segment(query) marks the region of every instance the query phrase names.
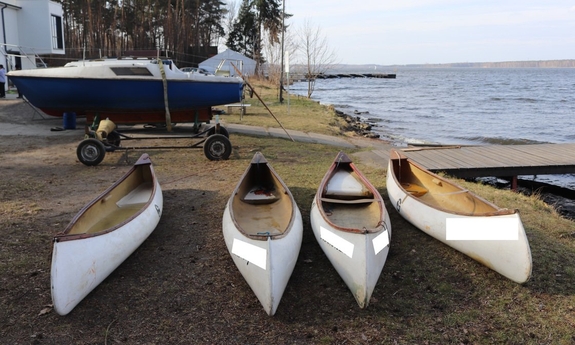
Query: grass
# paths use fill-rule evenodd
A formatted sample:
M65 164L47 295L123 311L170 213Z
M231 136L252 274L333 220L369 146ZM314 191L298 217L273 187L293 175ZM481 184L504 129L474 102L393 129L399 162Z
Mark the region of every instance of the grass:
M253 125L276 128L281 127L278 122L286 128L306 132L313 132L328 135L338 136L342 135L338 127L344 124L340 117L335 117L333 108L329 107L323 106L318 103L301 96L295 95L290 95L288 108L288 102L287 95L284 94L284 101L282 105L279 101L279 94L276 88L264 83L249 83L255 88L255 93L261 97L272 112L273 117L263 105L255 94L251 99L248 92L245 92L246 96L245 103L252 104L247 110L247 114L241 118L237 110L228 115L221 116L226 122L247 125Z
M50 239L53 232L62 229L84 202L77 202L78 196L95 195L126 170L120 153L108 154L101 166L89 168L77 164L39 165L38 173L20 172L15 164L10 170L0 166L0 173L25 175L1 184L0 216L0 300L4 313L0 313L0 336L6 343L167 344L193 343L290 344L571 344L575 342L575 236L575 223L563 218L540 199L461 180L454 181L499 206L519 209L531 247L533 262L533 276L527 283L519 285L419 231L401 217L389 203L385 185L385 171L358 161L357 165L385 198L393 230L390 253L368 308L361 310L317 244L309 223L309 210L318 185L339 149L330 146L232 134L233 154L228 161L208 162L199 150L149 151L164 192L164 211L159 226L143 245L65 318L54 314L37 315L49 302ZM304 220L304 236L299 258L276 315L268 318L230 258L221 235L221 216L229 195L256 151L261 151L289 187L298 204ZM292 96L289 115L286 106L276 103L277 90L258 82L256 90L286 128L338 135L339 120L331 110L316 103ZM243 120L236 114L222 116L226 122L280 127L267 110L253 99L247 99L252 105ZM0 158L10 166L9 156L1 152L11 143L0 143ZM22 183L16 181L32 181L34 175L40 182L48 179L51 187L38 188L42 182ZM24 212L22 207L36 209L33 213ZM353 158L358 150L345 150ZM68 191L80 191L68 197Z

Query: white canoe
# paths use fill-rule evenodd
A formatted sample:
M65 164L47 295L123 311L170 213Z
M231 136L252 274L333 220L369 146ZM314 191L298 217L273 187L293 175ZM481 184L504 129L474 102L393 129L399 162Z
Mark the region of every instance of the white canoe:
M424 232L519 284L527 281L531 275L532 263L530 247L518 211L501 208L457 185L429 171L396 151L391 150L386 182L389 197L393 205L403 217Z
M380 193L355 166L345 153L339 152L336 158L324 177L319 187L311 208L310 216L313 232L321 248L352 293L361 308L367 308L373 291L385 264L388 253L391 236L391 227L390 220Z
M62 233L54 236L51 270L51 291L54 310L61 315L66 315L128 257L155 229L162 213L163 199L161 188L156 178L149 155L143 154L130 171L95 199L82 208Z
M233 260L240 272L259 300L268 315L274 315L295 266L300 250L303 233L303 226L301 214L290 191L262 154L257 152L233 192L225 208L222 225L225 242Z

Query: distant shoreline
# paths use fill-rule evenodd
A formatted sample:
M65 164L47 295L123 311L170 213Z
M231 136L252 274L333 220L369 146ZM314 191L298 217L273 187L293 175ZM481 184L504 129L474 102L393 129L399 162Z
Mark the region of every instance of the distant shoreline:
M365 64L344 64L332 65L330 70L334 70L341 71L362 69L371 70L387 70L397 68L575 68L575 59L565 59L563 60L549 60L527 61L514 61L492 62L471 62L449 63L408 64L402 65L397 64L393 65Z

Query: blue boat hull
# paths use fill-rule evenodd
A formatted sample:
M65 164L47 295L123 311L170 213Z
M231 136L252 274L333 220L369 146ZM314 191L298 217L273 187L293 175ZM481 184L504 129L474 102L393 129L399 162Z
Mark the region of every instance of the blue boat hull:
M31 104L52 116L61 116L66 112L75 112L79 114L106 112L131 114L139 112L163 112L165 108L163 81L156 79L104 79L36 77L26 76L11 76L10 78L19 90ZM199 109L241 101L243 86L243 82L208 82L176 79L167 81L167 100L170 111L187 111L192 112Z

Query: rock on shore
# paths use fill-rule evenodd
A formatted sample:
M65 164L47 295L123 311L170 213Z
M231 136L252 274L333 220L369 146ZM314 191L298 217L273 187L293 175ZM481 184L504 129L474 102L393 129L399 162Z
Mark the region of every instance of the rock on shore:
M380 135L372 132L372 125L362 120L360 116L355 116L347 114L339 110L333 109L336 115L344 119L347 125L341 128L343 132L344 131L351 131L363 137L374 139L380 138Z

